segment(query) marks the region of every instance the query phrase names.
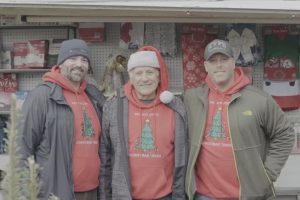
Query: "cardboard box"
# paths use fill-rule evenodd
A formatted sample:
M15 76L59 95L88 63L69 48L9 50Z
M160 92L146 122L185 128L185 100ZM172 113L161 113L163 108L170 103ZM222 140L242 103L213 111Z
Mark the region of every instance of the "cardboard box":
M19 110L21 110L24 102L29 92L30 91L16 91L15 96L16 94L16 108Z
M12 73L3 73L1 74L0 75L0 111L6 111L6 112L10 111L11 103L12 99L12 95L15 94L15 93L17 89L17 85L16 74Z
M27 42L18 42L13 44L13 55L14 53L13 60L14 68L26 68L26 57L28 53L28 47Z
M79 26L79 37L83 40L88 43L103 43L105 40L105 28L104 23L80 23Z
M43 68L47 67L47 59L49 47L49 43L48 40L30 40L32 41L28 41L27 46L28 44L28 53L26 57L26 67L29 68Z
M1 58L1 69L11 69L12 67L12 60L11 51L1 51L0 56L1 56L0 60Z
M47 67L47 57L48 53L49 43L47 40L30 40L32 41L14 43L14 68L19 68L17 69L24 68L42 68Z

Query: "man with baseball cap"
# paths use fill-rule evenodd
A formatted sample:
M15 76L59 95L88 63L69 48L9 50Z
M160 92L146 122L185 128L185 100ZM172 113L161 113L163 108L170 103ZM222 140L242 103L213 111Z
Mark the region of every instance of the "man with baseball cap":
M266 200L275 198L273 183L277 178L291 151L294 139L294 131L283 112L270 95L251 85L249 80L244 74L241 68L235 67L232 49L227 41L215 39L206 46L204 54L204 64L207 74L206 83L199 87L190 89L185 92L184 97L188 119L189 141L189 158L186 179L186 191L189 200L212 200L221 199Z
M123 88L115 99L107 102L104 106L103 113L103 132L101 142L101 155L102 167L101 169L100 200L128 200L132 199L145 200L185 200L184 182L186 169L187 155L187 128L184 105L180 99L168 91L168 74L167 67L163 59L158 50L151 46L146 46L141 48L130 56L127 67L130 80Z
M33 155L41 170L40 182L41 182L40 192L38 198L42 200L46 200L52 194L63 200L96 200L99 186L100 159L99 154L101 126L100 125L100 111L105 99L98 89L93 85L87 83L85 78L91 66L90 53L87 45L83 40L75 39L64 41L61 45L57 63L50 71L43 76L43 83L32 90L24 102L22 114L23 117L20 132L20 148L21 164L25 165L25 162L28 157Z

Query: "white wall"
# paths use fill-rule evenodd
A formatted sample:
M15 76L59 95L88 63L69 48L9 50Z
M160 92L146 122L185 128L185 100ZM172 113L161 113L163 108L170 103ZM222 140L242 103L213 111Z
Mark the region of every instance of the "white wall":
M291 154L288 159L287 163L286 164L283 168L281 173L279 177L275 183L275 187L276 189L280 194L295 195L297 194L300 195L300 155L295 154Z

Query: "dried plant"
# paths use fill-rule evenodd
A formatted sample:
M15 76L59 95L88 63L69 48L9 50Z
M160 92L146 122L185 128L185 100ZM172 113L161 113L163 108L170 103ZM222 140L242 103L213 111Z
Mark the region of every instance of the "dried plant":
M17 144L18 134L18 127L20 119L20 112L16 108L16 99L13 95L10 114L10 119L7 125L6 131L8 136L8 138L6 142L8 155L9 155L9 165L7 168L5 177L3 181L3 185L4 193L5 200L36 200L40 189L39 184L38 174L40 169L38 165L35 161L33 156L29 157L27 160L26 166L20 168L20 158L18 155L19 148ZM52 195L49 198L49 200L60 200L56 196Z
M19 115L18 114L16 110L16 101L14 97L13 96L12 101L10 115L10 120L5 130L7 134L8 139L6 140L7 150L9 157L9 167L7 168L5 177L3 181L3 188L5 193L4 194L7 200L19 200L24 199L24 196L23 196L21 187L22 177L24 177L23 171L18 167L19 159L18 155L17 154L18 149L17 142L17 124Z

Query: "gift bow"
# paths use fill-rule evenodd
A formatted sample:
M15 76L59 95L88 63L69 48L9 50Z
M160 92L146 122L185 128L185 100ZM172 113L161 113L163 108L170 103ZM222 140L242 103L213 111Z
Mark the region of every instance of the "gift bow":
M253 62L254 62L254 57L251 51L251 47L257 45L257 40L255 35L252 30L246 28L245 27L241 35L236 31L233 29L228 33L227 38L232 49L234 54L234 59L237 61L240 55L241 54L243 58L246 63Z

